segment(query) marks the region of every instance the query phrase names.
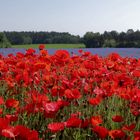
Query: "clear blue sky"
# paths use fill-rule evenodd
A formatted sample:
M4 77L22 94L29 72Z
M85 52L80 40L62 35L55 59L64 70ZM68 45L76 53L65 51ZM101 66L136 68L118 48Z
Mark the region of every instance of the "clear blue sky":
M66 32L70 32L71 34L80 35L82 36L85 32L90 31L103 33L105 30L109 31L113 30L117 30L118 32L122 31L126 31L131 28L135 30L140 29L140 0L0 0L0 31L51 31Z

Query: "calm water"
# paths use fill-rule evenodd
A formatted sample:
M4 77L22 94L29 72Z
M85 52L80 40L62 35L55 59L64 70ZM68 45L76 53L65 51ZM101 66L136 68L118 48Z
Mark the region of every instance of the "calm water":
M124 57L131 57L140 58L140 49L138 48L85 48L82 50L87 51L88 51L92 53L93 54L97 54L101 56L107 56L109 54L114 52L119 54ZM4 55L5 56L6 56L11 53L15 55L16 55L17 52L20 52L25 53L26 49L8 48L1 48L0 50L0 54ZM64 49L62 50L66 50L70 53L74 52L72 53L78 54L78 50L80 49ZM49 54L54 54L57 49L47 49ZM34 49L36 50L36 53L40 52L39 51L38 49Z

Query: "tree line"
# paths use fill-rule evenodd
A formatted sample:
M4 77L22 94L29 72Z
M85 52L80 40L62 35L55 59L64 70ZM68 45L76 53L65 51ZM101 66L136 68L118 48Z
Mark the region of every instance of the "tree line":
M71 33L65 32L23 32L9 31L0 32L0 48L10 47L11 45L30 44L72 44L76 44L83 43L85 44L87 48L104 48L108 47L115 48L140 48L140 31L138 30L134 31L133 29L130 29L125 32L119 32L112 30L114 31L106 31L103 33L102 34L98 32L86 32L84 36L82 37L74 35L69 34Z
M139 30L135 31L133 29L129 29L129 30L126 31L128 32L122 32L118 33L117 31L112 31L108 32L106 31L102 34L100 34L99 32L93 33L95 32L87 32L83 37L83 41L87 48L107 48L105 47L114 48L140 48L140 32Z
M6 36L11 43L12 45L23 44L57 44L55 43L73 44L80 43L80 36L75 36L70 34L66 32L62 33L58 32L4 32Z

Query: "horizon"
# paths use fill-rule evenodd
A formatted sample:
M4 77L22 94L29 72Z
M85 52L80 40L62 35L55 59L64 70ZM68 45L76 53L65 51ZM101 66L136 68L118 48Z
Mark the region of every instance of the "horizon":
M127 31L122 31L118 32L117 30L113 30L107 31L106 29L103 33L102 31L102 33L97 31L97 32L92 31L88 31L83 34L83 36L81 36L78 34L73 34L69 32L65 31L65 32L51 31L13 31L15 30L11 31L13 30L9 31L0 31L1 32L45 32L52 33L50 32L63 33L70 33L68 34L82 37L88 32L98 33L102 34L106 31L108 32L115 31L118 33L124 32L125 34L129 29L125 30ZM140 31L139 29L134 30L133 28L132 30L135 32L136 31ZM130 30L131 30L131 29L130 29Z
M35 0L28 0L20 1L16 0L12 1L5 0L1 0L0 11L0 31L15 31L19 32L24 31L32 31L37 32L41 31L50 32L54 31L55 32L67 32L73 35L77 35L82 36L87 32L98 32L102 34L105 31L110 31L125 32L129 29L133 29L135 31L140 29L140 21L139 17L140 9L139 10L140 0L113 0L115 1L107 0L106 1L100 0L78 0L74 1L74 0L69 1L61 0L60 1L56 0L39 0L41 1Z

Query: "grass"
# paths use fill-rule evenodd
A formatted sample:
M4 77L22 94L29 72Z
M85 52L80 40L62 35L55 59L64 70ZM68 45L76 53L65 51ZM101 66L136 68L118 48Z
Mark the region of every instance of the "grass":
M85 48L85 45L83 44L47 44L45 45L47 50L47 48L54 48L58 49L63 48ZM27 45L14 45L11 47L16 48L38 48L39 44L31 44Z

